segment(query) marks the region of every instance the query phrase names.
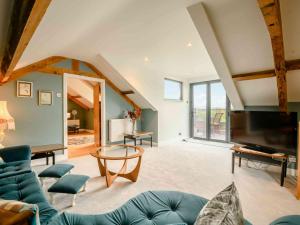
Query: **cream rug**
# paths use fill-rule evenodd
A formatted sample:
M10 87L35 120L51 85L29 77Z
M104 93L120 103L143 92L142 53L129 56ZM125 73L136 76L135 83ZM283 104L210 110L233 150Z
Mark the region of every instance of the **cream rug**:
M293 194L294 188L293 180L289 176L284 188L279 186L279 167L268 167L265 169L259 170L247 167L244 161L241 169L236 166L235 174L231 175L231 152L228 145L217 144L201 142L197 143L183 142L164 143L159 147L150 148L145 145L145 152L138 181L133 183L122 178L118 178L110 188L106 188L105 178L99 177L99 173L96 160L90 156L86 156L72 159L67 162L72 163L75 167L72 173L89 175L91 178L87 187L87 191L78 195L75 207L69 207L72 197L59 194L55 195L56 203L54 206L60 210L85 214L97 214L107 212L120 206L131 198L142 192L150 190L174 190L196 194L207 198L211 198L227 186L233 181L235 182L239 192L245 217L255 225L266 225L275 219L281 216L291 214L300 214L300 201L297 201ZM46 166L37 166L35 170L39 171ZM49 180L45 189L54 181ZM115 168L119 165L113 164L111 168Z

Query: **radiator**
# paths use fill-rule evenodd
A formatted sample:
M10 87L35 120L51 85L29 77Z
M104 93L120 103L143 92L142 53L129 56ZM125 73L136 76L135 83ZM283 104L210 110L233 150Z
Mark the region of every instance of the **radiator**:
M109 121L109 141L112 142L123 141L125 132L126 133L131 133L132 131L132 124L130 120L131 119L112 119L110 120Z

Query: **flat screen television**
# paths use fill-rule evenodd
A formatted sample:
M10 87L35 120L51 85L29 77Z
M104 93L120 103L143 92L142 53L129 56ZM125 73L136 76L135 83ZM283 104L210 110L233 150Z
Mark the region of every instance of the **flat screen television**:
M297 124L298 124L296 112L284 113L277 112L255 111L231 111L230 118L230 127L231 141L239 144L243 144L253 149L260 151L271 153L279 152L288 154L292 155L296 155L297 149Z

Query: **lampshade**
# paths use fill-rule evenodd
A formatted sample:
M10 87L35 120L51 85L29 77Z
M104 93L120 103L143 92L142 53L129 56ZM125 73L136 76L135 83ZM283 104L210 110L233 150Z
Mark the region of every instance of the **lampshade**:
M7 109L7 102L5 101L0 101L0 130L14 130L15 128L15 124L14 119L9 113Z

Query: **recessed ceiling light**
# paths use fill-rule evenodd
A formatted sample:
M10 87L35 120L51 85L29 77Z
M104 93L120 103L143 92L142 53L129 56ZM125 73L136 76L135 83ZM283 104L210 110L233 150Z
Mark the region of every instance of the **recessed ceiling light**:
M192 43L190 41L187 45L187 47L192 47Z
M149 60L148 56L147 58L146 56L144 59L145 62L148 62Z

